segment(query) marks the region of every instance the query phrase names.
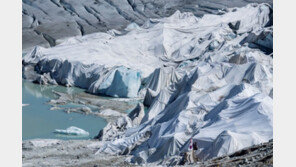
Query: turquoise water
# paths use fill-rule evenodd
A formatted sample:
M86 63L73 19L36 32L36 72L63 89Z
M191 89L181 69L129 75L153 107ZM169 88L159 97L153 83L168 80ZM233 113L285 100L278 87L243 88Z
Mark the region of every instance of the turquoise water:
M22 80L22 104L30 104L27 106L22 106L22 139L24 140L38 138L42 138L47 139L51 138L60 139L85 139L92 138L106 125L106 121L100 117L89 115L84 115L77 113L70 113L68 114L60 110L49 110L51 106L47 102L51 99L55 98L55 96L52 92L52 90L71 94L72 93L78 93L83 91L82 89L74 88L68 88L61 86L45 86L37 84L34 84L28 81ZM65 129L71 126L75 126L82 129L87 131L91 134L87 137L64 136L55 134L52 132L56 129ZM73 104L69 104L64 107L80 107L83 105ZM95 109L90 106L93 110Z

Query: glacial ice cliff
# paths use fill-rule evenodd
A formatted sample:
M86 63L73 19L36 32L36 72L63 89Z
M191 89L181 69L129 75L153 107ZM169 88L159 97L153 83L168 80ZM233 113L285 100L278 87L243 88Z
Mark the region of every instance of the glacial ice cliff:
M198 157L206 159L231 153L242 148L268 141L273 138L273 112L272 108L273 78L273 37L272 8L266 4L250 4L241 8L231 8L219 15L207 14L200 18L195 16L191 13L176 12L170 17L158 19L150 19L141 26L130 25L126 31L121 32L114 30L107 33L98 33L86 35L82 37L73 37L54 47L48 48L36 47L23 58L23 66L34 66L34 70L40 75L45 75L56 83L71 86L78 86L96 94L103 94L116 97L141 97L149 108L139 124L133 125L130 119L120 118L120 125L128 125L114 139L114 135L100 137L106 142L98 151L111 154L130 154L134 155L129 161L133 163L157 162L187 150L190 138L197 142L199 148ZM118 130L110 125L106 131L110 134L116 134Z

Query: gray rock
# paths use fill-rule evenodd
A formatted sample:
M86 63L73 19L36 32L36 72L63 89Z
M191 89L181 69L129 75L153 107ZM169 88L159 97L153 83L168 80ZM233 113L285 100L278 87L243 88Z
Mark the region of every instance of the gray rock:
M80 109L80 110L85 113L88 114L92 112L90 108L86 106L85 106Z

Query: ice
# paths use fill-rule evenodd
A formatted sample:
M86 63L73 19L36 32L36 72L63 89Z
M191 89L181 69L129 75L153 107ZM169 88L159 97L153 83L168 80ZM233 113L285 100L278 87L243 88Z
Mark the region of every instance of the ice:
M64 130L62 129L55 129L54 133L66 135L71 135L84 136L88 136L89 134L90 133L86 131L77 127L73 126L70 127Z
M22 104L22 107L25 107L31 105L29 104Z
M145 26L139 27L134 23L129 26L127 33L118 36L107 33L96 33L87 35L80 37L73 37L52 48L44 48L37 46L23 58L23 64L35 64L35 70L41 74L49 73L50 77L59 84L70 86L77 86L88 90L89 92L103 94L116 97L137 97L138 93L140 82L151 75L155 69L170 66L176 67L179 62L200 58L201 59L211 59L211 61L227 61L227 56L232 54L236 45L246 37L249 31L257 32L262 31L269 20L269 9L268 5L249 5L234 12L230 12L223 15L205 15L201 18L197 18L192 13L182 13L178 11L170 17L161 19L154 19L150 21L155 22L154 26ZM240 22L238 30L234 33L227 23ZM263 46L270 46L269 42L262 42L262 41L271 39L269 34L266 38L262 37L257 43ZM147 99L145 103L150 104L154 96L156 87L149 90L151 97ZM242 47L239 52L247 52L250 48ZM214 55L210 55L214 51L218 53ZM237 36L235 33L242 34Z
M100 85L98 89L98 93L107 95L115 97L137 97L139 88L141 84L141 80L140 73L137 71L125 68L126 67L119 67L110 74ZM89 88L92 89L92 87ZM95 93L97 92L92 92Z

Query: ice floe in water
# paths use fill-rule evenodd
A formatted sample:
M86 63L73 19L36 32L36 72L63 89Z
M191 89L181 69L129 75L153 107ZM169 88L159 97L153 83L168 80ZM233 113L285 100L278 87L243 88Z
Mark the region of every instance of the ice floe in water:
M22 104L22 107L29 106L31 104Z
M63 135L67 135L80 136L88 136L89 134L90 133L86 131L77 127L73 126L70 127L64 130L62 129L55 129L54 133L55 133Z
M245 147L264 142L273 138L273 113L272 109L273 79L273 60L272 56L273 42L272 8L266 4L250 4L241 8L228 9L226 13L219 15L206 14L201 18L196 17L191 13L185 13L177 12L170 17L158 19L150 19L142 26L131 25L126 33L98 33L72 38L54 47L48 49L37 47L23 58L23 66L33 65L36 72L40 75L50 76L49 80L53 80L60 84L71 86L76 86L86 89L90 92L118 97L138 97L144 99L144 104L149 107L147 114L143 114L141 105L134 110L135 116L131 115L125 116L112 123L108 124L99 134L97 138L106 142L97 153L120 154L130 154L134 157L128 160L133 163L160 162L165 163L166 159L187 150L191 138L197 142L199 150L198 155L202 160L231 153Z

